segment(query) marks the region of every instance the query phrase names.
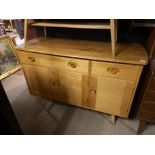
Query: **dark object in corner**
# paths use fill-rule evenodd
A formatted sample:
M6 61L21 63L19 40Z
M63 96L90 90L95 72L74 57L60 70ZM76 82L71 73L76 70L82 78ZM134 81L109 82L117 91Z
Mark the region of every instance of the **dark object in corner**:
M3 135L21 135L22 133L21 129L14 113L11 106L6 94L3 87L1 83L0 84L0 134Z
M151 123L155 123L155 29L154 29L149 37L147 44L147 48L150 59L150 62L146 69L146 71L144 77L143 87L140 93L139 100L140 105L138 110L138 114L137 116L140 121L140 122L137 134L141 134L143 131L147 122Z

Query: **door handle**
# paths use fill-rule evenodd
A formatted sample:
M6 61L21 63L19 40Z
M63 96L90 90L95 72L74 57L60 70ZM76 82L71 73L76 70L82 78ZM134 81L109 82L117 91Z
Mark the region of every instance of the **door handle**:
M90 90L91 94L95 95L96 94L96 90L93 86Z
M35 62L35 58L33 57L28 57L28 58L31 62Z

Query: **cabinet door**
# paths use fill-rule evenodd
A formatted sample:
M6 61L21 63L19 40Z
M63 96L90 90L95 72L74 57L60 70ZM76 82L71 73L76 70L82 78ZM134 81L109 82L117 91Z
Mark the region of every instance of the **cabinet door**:
M63 102L72 104L80 106L82 106L82 83L84 83L82 80L84 79L81 73L74 72L68 71L59 70L52 68L43 67L27 65L23 65L24 70L26 78L31 94L32 94L43 97L53 100Z
M93 108L97 109L96 110L108 113L115 115L123 116L124 117L128 117L128 115L132 101L133 94L134 90L134 81L126 80L123 79L109 78L101 76L96 76L98 77L91 77L91 86L90 90L91 95L88 96L96 96L91 98L95 98L96 103L94 103L94 107L91 108ZM96 94L94 90L94 88L96 90Z

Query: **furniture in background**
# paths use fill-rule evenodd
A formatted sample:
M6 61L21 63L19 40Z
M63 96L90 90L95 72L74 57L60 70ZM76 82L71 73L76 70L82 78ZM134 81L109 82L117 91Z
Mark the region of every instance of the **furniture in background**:
M127 118L129 113L143 67L148 63L148 57L146 51L143 46L136 44L116 44L116 49L114 50L115 37L116 31L115 21L111 19L111 24L108 25L84 23L79 24L75 23L36 23L30 24L33 26L44 26L72 28L91 29L102 29L107 28L111 30L112 38L112 44L107 42L78 40L62 39L47 38L46 31L45 32L45 38L39 38L27 41L27 29L29 27L27 19L25 22L25 45L16 47L16 53L22 65L28 86L30 93L47 99L70 104L81 107L107 113L112 115L112 122L115 123L115 116Z
M140 93L140 97L139 99L140 105L138 110L138 114L137 117L139 118L140 122L139 127L137 133L140 134L143 132L146 122L155 123L155 30L154 28L150 35L147 42L147 49L149 56L150 62L146 69L145 75L143 75L144 77L143 87Z
M8 19L2 19L4 20L0 20L4 23L5 31L7 32L11 32L15 31L14 20Z
M15 51L14 46L10 37L8 36L2 36L4 37L0 37L0 80L1 80L6 77L20 69L21 69L21 65L19 63L17 58L15 54Z

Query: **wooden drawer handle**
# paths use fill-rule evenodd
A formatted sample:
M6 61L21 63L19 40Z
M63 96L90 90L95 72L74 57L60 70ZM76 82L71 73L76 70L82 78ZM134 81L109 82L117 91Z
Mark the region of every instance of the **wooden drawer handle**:
M76 68L78 65L77 64L73 62L69 62L68 65L73 68Z
M55 82L55 86L60 87L60 80L56 80Z
M91 94L95 95L96 93L96 89L95 88L91 88L90 90Z
M60 80L55 80L55 81L52 79L51 78L49 82L51 86L52 85L57 87L60 87Z
M107 68L107 71L113 74L117 74L119 71L119 69L117 68Z
M35 62L35 58L33 57L28 57L28 58L31 62Z
M49 84L54 86L54 82L53 79L50 79L49 82Z

